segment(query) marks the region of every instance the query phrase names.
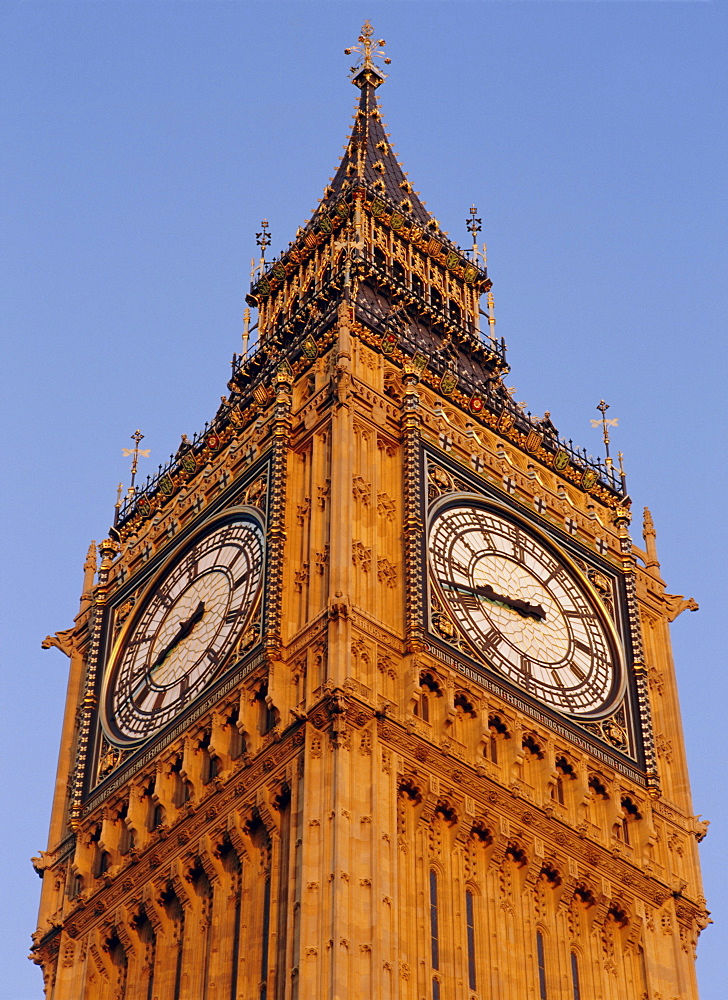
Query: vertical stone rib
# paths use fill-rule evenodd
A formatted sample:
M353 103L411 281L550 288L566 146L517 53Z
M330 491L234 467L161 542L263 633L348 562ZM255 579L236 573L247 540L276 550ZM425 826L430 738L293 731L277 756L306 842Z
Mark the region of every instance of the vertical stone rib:
M333 401L330 426L329 461L330 496L329 543L329 588L328 599L329 617L327 671L329 681L336 687L341 687L348 672L350 648L348 615L351 597L352 549L351 527L352 523L353 428L349 396L351 373L351 343L350 332L351 306L343 302L338 309L338 331L335 366L331 381Z
M645 770L648 789L651 795L660 796L660 784L649 696L647 672L645 663L635 579L635 567L631 541L625 521L621 519L619 523L621 554L622 552L627 605L627 610L632 651L632 663L637 689L638 710L645 758Z
M424 637L423 595L421 557L421 546L423 527L421 509L419 479L420 429L421 418L419 411L420 402L415 379L408 376L405 380L405 393L403 403L403 508L404 566L406 599L406 647L409 652L414 652L422 648Z
M271 480L269 492L269 515L267 535L268 545L268 579L265 615L265 637L266 647L270 655L277 656L281 643L281 618L285 533L285 524L287 489L287 464L291 427L291 386L289 381L281 379L277 384L273 420L273 450L271 466Z
M94 711L97 705L96 688L96 679L99 666L100 646L109 572L113 559L119 550L119 545L114 541L107 539L100 544L99 549L102 556L102 560L99 571L99 582L96 590L94 606L89 625L89 641L86 656L86 672L84 682L84 695L80 708L80 716L76 749L76 759L69 818L71 829L77 829L81 816L81 807L85 777L87 769L91 727Z

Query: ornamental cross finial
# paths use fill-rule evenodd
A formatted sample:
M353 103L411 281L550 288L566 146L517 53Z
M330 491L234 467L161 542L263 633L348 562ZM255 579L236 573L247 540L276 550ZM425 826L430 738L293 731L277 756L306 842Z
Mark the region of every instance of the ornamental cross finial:
M269 223L267 219L263 219L261 223L262 232L256 233L256 241L261 250L261 263L265 263L265 252L271 241L271 237L269 231Z
M591 426L595 428L602 425L603 433L603 437L606 453L606 464L611 468L613 463L609 453L609 445L610 441L608 428L618 426L618 418L610 419L606 419L606 412L610 406L602 399L596 407L602 414L601 419L590 419Z
M466 226L468 230L472 235L473 239L473 245L474 249L477 249L477 242L476 237L477 233L481 231L482 227L482 219L477 216L477 209L474 204L470 207L469 212L470 218L466 220Z
M122 453L124 457L132 456L130 493L134 491L134 484L137 471L139 457L149 457L152 449L147 449L143 450L138 447L144 436L138 428L130 438L136 443L133 449L122 448Z
M358 40L360 44L346 48L343 52L348 55L355 53L362 57L361 65L351 67L352 74L361 71L374 70L378 75L382 75L374 63L374 58L383 58L385 64L389 65L391 61L385 54L383 47L386 43L384 39L372 40L373 30L371 23L367 20L362 27Z

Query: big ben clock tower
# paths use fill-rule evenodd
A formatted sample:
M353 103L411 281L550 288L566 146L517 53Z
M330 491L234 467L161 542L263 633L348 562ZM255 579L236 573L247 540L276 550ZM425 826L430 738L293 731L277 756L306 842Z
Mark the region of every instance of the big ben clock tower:
M382 43L364 25L353 80L361 95L346 152L315 213L280 257L260 264L247 299L258 326L254 346L234 362L227 393L206 429L183 443L167 467L126 497L109 537L88 553L80 610L71 628L47 639L70 656L70 675L48 850L34 860L44 883L34 949L49 1000L527 1000L697 1000L693 953L706 917L695 843L704 833L691 804L667 625L688 603L665 592L648 510L640 546L630 538L630 502L622 475L561 439L550 418L524 413L505 386L506 349L494 335L490 278L477 248L463 253L427 211L394 156L377 101Z

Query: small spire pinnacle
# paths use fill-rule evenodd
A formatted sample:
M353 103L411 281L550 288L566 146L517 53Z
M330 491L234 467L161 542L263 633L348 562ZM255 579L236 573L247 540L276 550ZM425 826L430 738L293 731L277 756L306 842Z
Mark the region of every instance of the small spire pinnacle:
M355 85L361 88L367 83L377 88L387 76L374 64L374 58L382 58L386 66L392 62L385 54L383 47L386 43L384 39L372 40L373 30L371 23L367 20L362 27L358 40L360 44L349 47L344 50L345 54L350 55L354 53L362 57L360 62L351 67L352 81Z
M115 512L114 517L113 526L116 527L118 523L119 515L122 502L123 487L123 483L119 482L117 485L117 499L115 505Z
M494 298L492 290L488 290L487 295L487 308L488 312L487 317L488 323L489 337L492 343L496 344L495 328L496 322L494 311Z
M618 459L622 490L623 497L627 497L627 493L626 474L623 463L623 454L620 450L618 453Z
M249 302L246 299L246 307L243 316L243 331L242 336L243 350L242 357L246 357L248 352L250 335L250 324L251 314ZM254 258L251 258L250 265L250 279L251 289L254 283L256 270Z
M648 569L655 568L659 568L660 564L657 556L656 541L656 533L652 516L649 508L645 507L643 513L643 537L645 544L647 558L644 565Z

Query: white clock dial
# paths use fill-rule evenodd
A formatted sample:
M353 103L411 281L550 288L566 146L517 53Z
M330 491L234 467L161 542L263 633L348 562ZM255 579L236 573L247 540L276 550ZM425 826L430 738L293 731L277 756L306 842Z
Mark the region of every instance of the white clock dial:
M156 733L186 706L214 679L258 604L263 576L265 540L263 527L256 513L240 508L208 526L173 556L147 589L112 652L102 700L105 730L116 745L133 744Z
M624 673L618 636L595 591L573 563L547 539L481 497L462 496L439 503L432 515L429 536L429 557L432 586L460 632L481 658L536 698L567 714L590 717L607 714L623 694Z

